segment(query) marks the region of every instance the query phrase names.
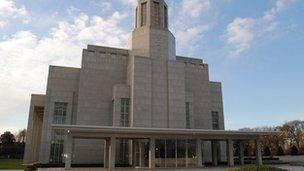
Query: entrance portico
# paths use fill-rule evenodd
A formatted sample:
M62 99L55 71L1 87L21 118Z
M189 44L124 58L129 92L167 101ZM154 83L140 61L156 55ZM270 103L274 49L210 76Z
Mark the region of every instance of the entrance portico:
M131 166L136 167L153 169L156 167L194 167L199 168L203 166L203 158L202 149L203 141L227 141L227 162L229 166L234 166L233 144L234 140L240 142L239 159L241 165L244 164L244 151L243 142L249 140L255 140L256 148L256 165L262 165L262 157L260 140L261 136L274 134L276 132L253 132L214 130L192 129L182 129L160 128L146 128L124 127L91 126L72 125L52 125L53 129L65 130L66 134L66 139L64 147L65 155L65 169L70 169L71 167L73 152L72 140L75 138L104 139L106 143L104 151L104 168L115 169L116 142L120 139L132 140L130 141L146 139L148 143L142 147L138 146L140 153L141 154L132 156L133 160L137 157L140 160L144 160L145 153L143 152L145 147L148 148L147 153L147 165L141 164ZM161 144L162 140L170 148L174 150L169 154L165 154L164 165L156 164L156 150L160 150L157 143ZM178 150L184 151L185 156L178 154ZM192 156L188 154L194 149ZM184 162L181 160L185 160L185 165L179 165ZM168 145L173 144L172 147ZM138 162L142 163L143 161Z

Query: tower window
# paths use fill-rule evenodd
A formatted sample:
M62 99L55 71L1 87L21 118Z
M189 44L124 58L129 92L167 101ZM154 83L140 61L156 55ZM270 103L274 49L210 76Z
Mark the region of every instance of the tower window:
M189 129L190 129L190 102L186 102L186 128Z
M168 28L168 10L166 6L164 6L164 27L167 28Z
M160 8L159 2L155 2L154 0L153 4L154 14L154 24L157 26L161 25L160 24L160 11L159 6Z
M146 3L142 3L141 6L141 26L145 26L146 24L147 9L147 3L145 2Z
M121 109L120 120L121 126L128 127L129 125L129 107L130 99L128 98L122 98L121 101Z
M212 127L214 130L218 130L219 128L219 117L218 112L214 111L212 111Z

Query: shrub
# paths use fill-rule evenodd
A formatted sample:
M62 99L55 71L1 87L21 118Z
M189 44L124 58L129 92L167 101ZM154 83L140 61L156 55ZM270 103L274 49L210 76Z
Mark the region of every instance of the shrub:
M287 170L272 167L270 166L260 166L248 165L250 166L246 166L236 169L229 170L232 171L285 171Z

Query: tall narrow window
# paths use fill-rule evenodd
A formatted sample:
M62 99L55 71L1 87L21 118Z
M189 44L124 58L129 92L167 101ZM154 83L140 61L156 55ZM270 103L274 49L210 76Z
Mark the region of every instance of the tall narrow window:
M219 119L218 112L214 111L212 111L212 126L214 130L218 130L219 128Z
M53 123L56 124L64 124L66 120L67 109L68 103L56 102L55 101L54 112L54 116Z
M189 129L190 129L190 102L186 102L186 128Z
M129 103L130 99L128 98L122 98L121 101L121 111L120 118L121 126L128 127L129 125L129 105L130 101Z
M138 20L138 8L136 8L135 17L135 28L139 27L138 26L138 25L137 22L138 24L137 18Z
M154 0L153 4L154 14L153 20L154 18L154 24L157 26L161 25L160 24L160 8L159 10L160 7L159 2L155 2Z
M166 6L164 6L164 27L167 28L168 28L168 10Z
M50 163L53 163L58 164L63 162L63 154L64 136L64 132L61 130L57 130L52 132L51 143L50 159Z
M116 146L117 150L116 151L116 160L117 164L125 166L129 164L129 144L130 146L128 139L117 139Z
M145 2L146 3L142 3L141 6L141 26L145 26L146 24L147 9L147 3Z

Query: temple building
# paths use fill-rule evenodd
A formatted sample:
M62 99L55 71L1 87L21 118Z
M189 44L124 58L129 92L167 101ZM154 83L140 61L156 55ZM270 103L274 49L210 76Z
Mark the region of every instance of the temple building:
M234 166L233 147L234 142L239 143L239 163L244 165L244 141L251 140L256 140L256 160L258 165L262 164L261 150L259 140L261 136L269 134L264 132L225 131L221 83L209 80L208 65L201 59L180 56L176 55L175 37L168 28L168 7L164 0L139 0L135 12L135 22L128 49L122 49L90 45L83 51L81 68L50 66L47 84L46 95L32 94L29 115L27 139L24 158L24 165L50 165L63 166L67 169L79 165L97 166L112 169L116 167L133 168L199 168L209 163L216 166L220 163L226 163L230 166Z

